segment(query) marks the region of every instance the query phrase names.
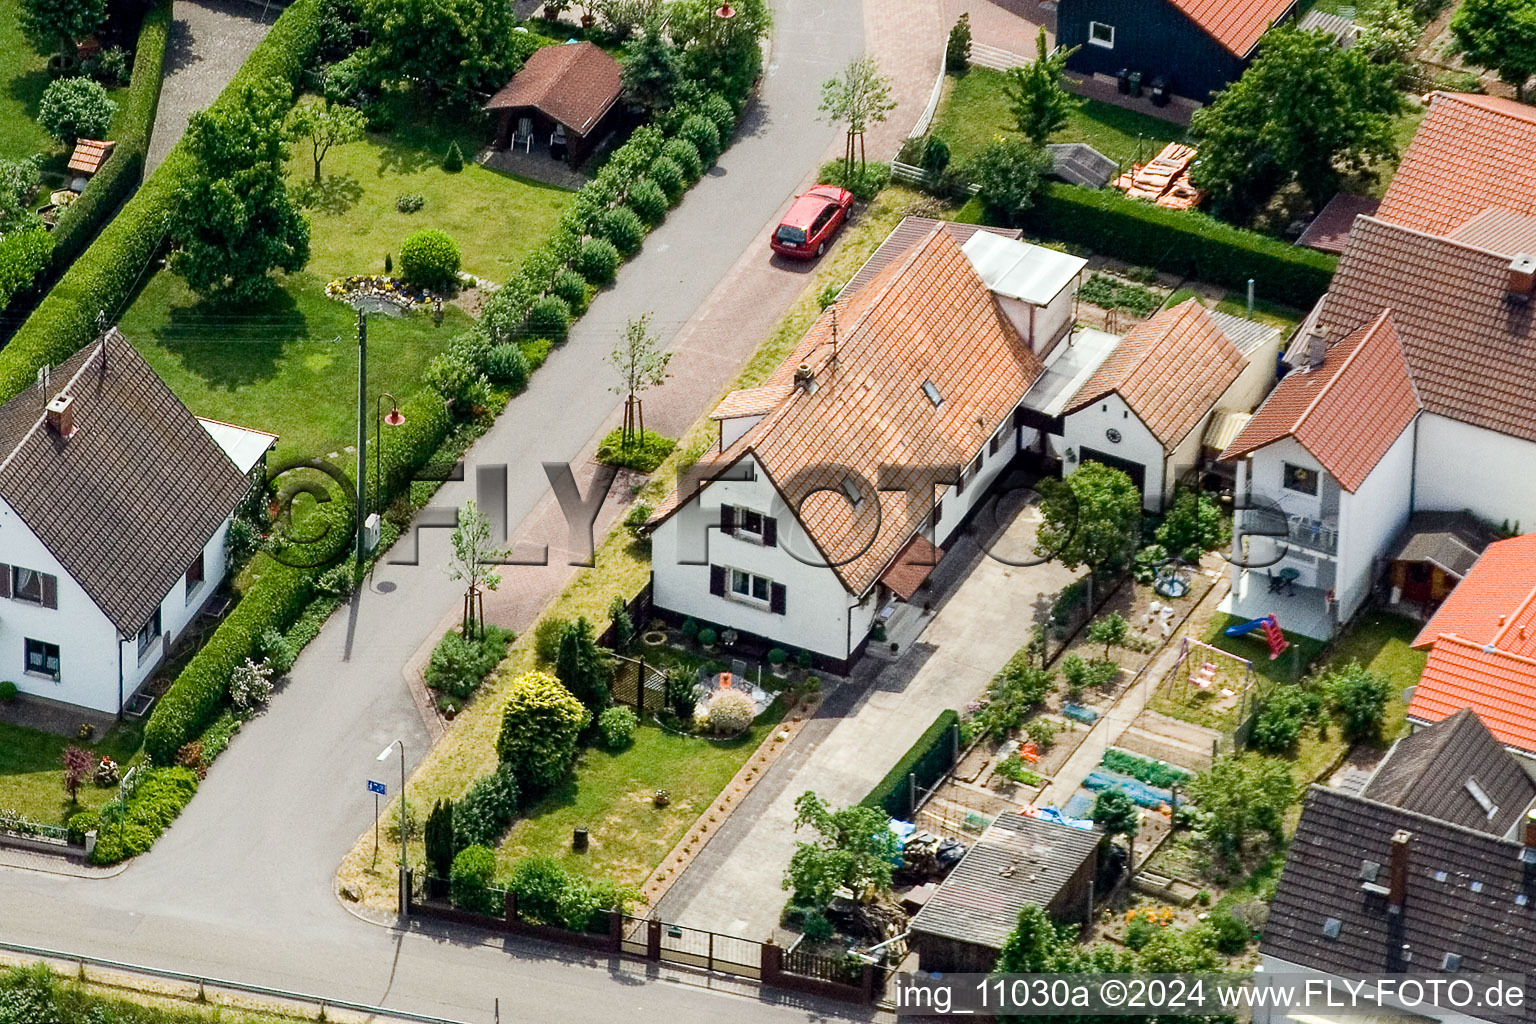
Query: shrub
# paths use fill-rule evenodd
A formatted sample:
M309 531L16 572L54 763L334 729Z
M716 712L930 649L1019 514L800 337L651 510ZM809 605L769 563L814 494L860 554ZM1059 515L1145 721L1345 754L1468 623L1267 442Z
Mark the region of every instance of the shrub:
M461 701L469 697L481 684L505 655L506 647L511 638L510 632L495 626L486 626L484 639L465 638L458 630L451 630L443 636L432 652L425 673L426 685Z
M680 627L681 634L686 641L692 642L698 639L700 634L700 624L694 619L690 617L684 619Z
M496 857L494 851L482 845L471 845L458 852L453 859L450 871L450 900L456 908L477 913L499 916L503 909L497 906L498 896L492 889L496 867Z
M721 132L714 122L701 113L687 116L678 129L677 137L691 143L699 154L702 167L706 168L713 165L721 150Z
M448 173L457 173L463 170L464 164L464 158L462 150L457 140L453 140L447 150L441 168Z
M51 135L71 145L81 138L99 139L104 137L118 105L107 97L106 89L99 83L86 78L65 78L49 83L39 103L38 123Z
M9 702L14 701L18 695L18 685L11 680L0 681L0 701Z
M638 720L635 714L630 708L623 706L613 706L602 712L598 719L598 729L605 747L612 751L622 750L632 742L634 733L638 727Z
M743 732L750 727L757 713L756 704L746 692L735 689L723 689L714 693L708 704L708 720L710 729L718 735L733 736Z
M636 540L642 540L646 537L644 528L655 511L654 506L644 502L636 502L626 514L623 520L623 525L626 531Z
M626 467L644 473L653 472L676 447L676 441L648 430L637 436L632 436L628 444L624 444L622 428L614 428L600 443L595 454L598 461L606 464Z
M484 365L484 372L491 381L508 386L514 391L521 391L527 384L529 373L528 361L519 345L507 343L492 346L487 354Z
M465 407L484 406L489 403L489 381L466 358L451 352L442 352L432 358L423 373L423 381L446 401Z
M0 237L0 309L4 308L16 294L26 291L50 264L54 248L49 232L39 226L29 229L10 232Z
M979 188L978 196L989 217L1015 227L1027 211L1033 207L1053 161L1048 153L1021 140L1004 138L993 142L977 156L970 169L971 176Z
M409 214L421 210L425 204L425 197L419 193L403 193L396 198L395 205L398 212ZM386 265L386 272L390 269ZM388 257L385 262L388 264Z
M667 671L665 696L667 708L674 717L686 723L693 719L698 699L698 685L692 672L679 666Z
M554 344L547 338L534 338L519 342L518 346L528 365L530 374L542 366Z
M1250 927L1223 908L1211 913L1208 922L1212 933L1214 949L1227 956L1234 956L1243 953L1252 935Z
M1025 226L1038 235L1088 247L1099 253L1166 272L1238 289L1250 278L1256 279L1264 298L1307 309L1326 291L1337 262L1335 257L1229 225L1199 212L1167 210L1113 191L1047 182L1025 220Z
M527 330L532 334L552 339L556 341L563 341L567 335L571 319L569 308L563 299L555 295L545 295L537 299L530 309L527 320Z
M519 919L536 924L556 925L561 922L558 907L568 881L567 873L561 864L551 857L528 857L517 864L507 882L509 891L516 895Z
M84 844L87 833L99 827L99 813L94 810L84 810L71 815L66 824L70 841L77 844Z
M546 617L538 622L535 628L535 649L538 656L545 663L554 664L558 657L562 641L571 624L569 620L557 617Z
M525 673L513 681L503 714L497 749L500 759L511 767L523 793L542 793L552 788L564 778L574 762L579 736L590 720L587 710L552 674L534 671Z
M712 647L716 642L718 638L717 632L712 628L707 627L700 630L697 637L699 643L705 647Z
M673 161L680 169L686 182L691 185L702 175L704 168L698 148L686 138L672 138L663 145L660 155Z
M970 26L968 13L962 13L948 34L945 52L945 70L952 74L964 74L968 69L972 43L972 32Z
M98 842L92 859L97 865L113 864L147 851L163 831L172 823L196 792L198 779L194 771L184 767L171 766L146 769L141 772L135 791L120 813L115 813L98 826Z
M435 229L424 229L411 233L400 245L400 269L407 281L421 287L443 290L452 287L456 282L461 260L460 250L456 242L445 232Z
M355 589L357 584L356 569L348 562L343 562L327 569L316 579L315 588L318 593L345 600Z
M767 657L770 664L776 668L781 666L787 661L787 654L783 648L775 646L769 650Z
M516 816L518 801L518 790L515 777L509 766L503 765L473 782L465 794L455 805L453 819L455 849L461 849L473 845L495 847Z
M578 251L575 262L575 269L591 284L597 287L605 286L613 281L622 258L614 244L605 238L591 238L583 241Z
M1250 730L1249 742L1254 748L1268 753L1282 754L1293 749L1305 725L1314 718L1321 704L1320 697L1302 685L1283 685L1276 688L1265 701Z
M291 669L296 659L296 650L281 630L273 628L262 631L257 643L257 652L270 666L276 675L284 675Z
M572 269L564 269L557 274L552 285L552 292L564 301L574 311L578 313L585 308L587 301L587 283L583 275Z
M930 136L926 140L921 156L921 167L931 175L939 175L948 167L951 157L951 153L947 144L941 139L935 136Z
M122 86L129 78L128 54L121 47L113 46L101 51L96 57L82 63L81 69L85 74L109 88Z
M722 143L728 142L735 128L737 121L737 114L730 101L718 93L708 93L698 105L699 112L708 118L715 126Z
M668 197L661 187L654 181L648 178L642 178L632 186L627 199L627 203L647 226L654 226L662 220L670 204Z
M273 688L272 679L272 667L264 660L259 662L247 657L243 664L236 668L230 677L229 691L230 699L235 708L243 712L254 712L264 707L270 699Z
M622 256L627 257L633 255L641 246L645 233L645 228L638 214L627 206L620 206L603 212L597 217L593 225L594 234L610 241Z
M863 202L871 200L889 183L889 166L885 164L854 165L851 169L840 159L824 163L818 175L820 181L846 189Z
M1345 735L1351 742L1375 742L1379 740L1384 719L1385 707L1391 692L1390 680L1365 670L1356 660L1331 671L1323 678L1322 686L1327 694L1331 708L1341 721Z
M669 206L678 202L687 188L682 170L676 161L666 156L660 156L653 162L648 172L648 178L657 184L666 197Z

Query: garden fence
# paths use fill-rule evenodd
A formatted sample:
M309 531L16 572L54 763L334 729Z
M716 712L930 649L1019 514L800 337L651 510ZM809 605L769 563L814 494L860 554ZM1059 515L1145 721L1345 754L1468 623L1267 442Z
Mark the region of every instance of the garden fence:
M657 713L665 709L666 693L666 676L660 670L644 661L643 656L639 659L615 654L616 665L610 691L615 703L633 708L638 716L643 717L648 713Z

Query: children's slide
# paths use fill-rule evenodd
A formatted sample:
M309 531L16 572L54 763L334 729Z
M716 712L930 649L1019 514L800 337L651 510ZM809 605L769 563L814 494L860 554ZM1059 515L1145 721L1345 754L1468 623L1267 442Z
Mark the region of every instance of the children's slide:
M1271 615L1235 624L1223 630L1227 636L1241 636L1262 628L1270 650L1270 659L1275 661L1289 645L1289 641L1285 639L1275 616Z
M1235 624L1226 628L1224 632L1229 636L1243 636L1266 625L1268 616Z

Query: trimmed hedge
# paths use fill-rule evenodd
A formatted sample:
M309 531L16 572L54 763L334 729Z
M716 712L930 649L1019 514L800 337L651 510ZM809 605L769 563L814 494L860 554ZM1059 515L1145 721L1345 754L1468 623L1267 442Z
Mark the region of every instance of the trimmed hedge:
M192 160L180 143L69 269L0 353L0 402L15 396L35 382L37 370L45 364L57 365L95 338L97 314L104 310L110 318L124 309L142 274L163 243L166 221ZM283 13L215 102L215 107L232 101L250 83L276 78L291 83L297 81L318 41L318 0L296 0Z
M115 813L104 813L98 826L98 841L91 859L98 865L113 864L147 851L190 801L198 787L197 773L190 768L172 766L147 769L124 808Z
M882 809L893 818L906 820L912 812L908 774L916 774L919 788L926 788L943 776L952 766L949 752L958 744L959 716L953 709L944 709L897 763L861 802L862 806Z
M1098 190L1052 182L1048 184L1024 218L1027 229L1040 236L1083 245L1105 255L1235 289L1244 288L1251 277L1260 297L1300 308L1310 308L1327 289L1337 264L1337 258L1233 226L1199 212L1169 210L1107 190Z

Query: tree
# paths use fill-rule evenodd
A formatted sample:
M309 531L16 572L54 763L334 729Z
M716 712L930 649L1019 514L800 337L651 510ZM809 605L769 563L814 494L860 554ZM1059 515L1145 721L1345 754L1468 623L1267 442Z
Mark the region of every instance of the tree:
M424 833L424 839L426 858L436 877L447 878L453 863L455 852L453 819L454 811L453 801L438 799L427 817Z
M308 139L311 145L314 175L313 179L316 184L320 184L322 163L330 148L362 139L366 129L368 120L362 111L354 107L322 101L317 103L298 103L289 113L288 128L294 139Z
M497 747L499 759L509 767L521 792L528 796L537 796L547 792L564 779L575 760L580 735L590 721L587 709L555 677L545 672L531 671L513 679L504 709Z
M303 268L309 257L309 224L286 189L288 149L284 118L289 99L286 87L276 80L241 86L235 100L192 115L183 141L192 162L169 219L168 232L173 245L169 264L199 295L233 303L257 301L270 295L274 286L269 274L274 268L293 273Z
M1305 685L1285 685L1275 689L1264 702L1251 727L1248 743L1255 749L1272 754L1284 754L1293 749L1304 727L1317 713L1320 703L1318 695Z
M1296 788L1288 767L1284 762L1252 754L1221 757L1205 772L1198 775L1189 785L1189 795L1204 818L1204 838L1221 853L1238 856L1246 850L1254 833L1263 833L1276 842L1281 838L1284 814L1296 797Z
M1412 8L1402 0L1370 0L1361 6L1356 22L1355 46L1359 48L1375 63L1403 66L1411 56L1420 39L1421 27Z
M40 183L40 173L37 158L29 157L14 160L0 159L0 235L23 228L36 226L40 223L31 210L28 200Z
M491 544L490 521L479 512L475 500L468 500L459 511L458 519L451 536L453 555L446 569L450 580L466 582L462 613L461 631L465 637L484 637L483 607L483 590L496 591L499 587L501 575L491 567L506 557L506 551Z
M663 0L594 0L593 7L595 14L607 23L612 34L620 40L628 40L637 28L645 25L661 13Z
M1536 74L1536 4L1528 0L1465 0L1451 20L1450 29L1460 53L1472 63L1495 71L1501 81L1515 88L1519 99L1524 102L1529 79Z
M987 146L972 162L969 175L979 188L978 197L990 218L1011 225L1019 224L1024 213L1032 207L1043 183L1044 176L1052 169L1053 161L1049 154L1017 139L998 139Z
M1021 909L1014 930L1009 934L1000 951L995 968L997 973L1018 974L1044 973L1050 970L1059 941L1054 926L1042 906L1027 902Z
M972 44L972 34L968 13L962 12L947 36L945 56L945 69L948 73L957 75L962 74L968 69Z
M648 312L628 321L619 342L606 359L619 375L619 383L609 389L615 393L626 396L621 442L624 448L644 435L642 392L661 384L668 375L667 368L672 353L660 350L658 334L650 330L652 314Z
M44 55L59 53L73 57L77 55L77 43L98 33L105 25L108 13L106 0L22 0L20 16L22 31L35 50Z
M858 161L861 168L865 165L864 136L869 125L883 122L897 104L890 98L891 80L880 74L877 62L872 57L862 56L851 61L842 74L823 82L819 109L824 120L832 125L845 125L844 165L846 178L852 178L855 159L855 141L858 149Z
M1221 91L1210 105L1194 113L1193 130L1200 140L1200 159L1190 171L1195 185L1211 190L1216 203L1230 216L1247 217L1281 187L1295 184L1313 205L1320 208L1337 190L1345 175L1370 175L1374 163L1395 156L1393 118L1403 103L1394 86L1395 67L1373 64L1363 51L1339 49L1328 34L1279 25L1264 36L1258 57L1240 79Z
M75 746L67 746L62 753L62 761L64 772L64 786L72 803L78 803L78 791L84 781L92 775L95 767L95 758L87 751Z
M1040 482L1042 522L1037 534L1036 555L1057 560L1071 570L1085 564L1096 573L1118 573L1128 567L1139 544L1142 503L1140 490L1125 472L1088 460L1064 479L1047 478Z
M1126 793L1116 787L1100 792L1096 798L1090 813L1091 820L1103 826L1107 840L1121 835L1126 838L1130 854L1129 863L1134 869L1134 840L1139 831L1140 821L1139 809Z
M1112 611L1092 621L1087 632L1087 639L1091 642L1104 644L1104 658L1109 659L1111 646L1125 643L1129 632L1129 623L1118 611Z
M741 0L730 5L735 13L731 19L722 19L715 14L721 4L717 0L671 0L665 7L668 31L675 45L681 48L684 76L705 92L719 92L740 110L762 70L761 38L772 28L772 13L765 0Z
M1391 690L1391 684L1387 679L1369 672L1355 660L1324 675L1323 686L1333 711L1340 717L1345 735L1352 742L1380 742L1385 709Z
M79 138L100 138L106 133L117 105L108 98L105 88L97 82L87 78L63 78L50 83L44 92L39 105L38 123L51 135L72 146Z
M364 5L362 23L371 35L376 65L386 77L420 84L429 91L458 100L470 100L474 94L501 87L513 69L515 17L510 0L370 0Z
M1071 113L1082 102L1061 86L1067 60L1079 47L1058 47L1053 53L1048 47L1046 30L1042 27L1037 36L1037 57L1034 62L1008 70L1004 88L1019 130L1035 147L1043 147L1052 135L1067 125Z
M584 616L568 624L563 632L555 667L555 675L571 694L578 698L594 718L611 704L612 661L597 643L592 625Z
M660 111L672 104L681 76L679 53L664 34L660 22L654 20L647 23L641 36L624 44L621 68L621 80L625 102L632 109L651 119Z
M859 902L890 890L894 860L900 849L883 810L856 805L834 811L815 792L807 791L796 800L795 830L809 826L817 835L813 841L797 843L784 877L782 888L793 891L795 902L806 906L825 907L839 887L848 889Z
M1181 489L1163 521L1155 531L1156 541L1170 553L1188 562L1197 562L1203 552L1224 547L1231 542L1232 527L1230 518L1224 515L1215 497L1208 493Z

